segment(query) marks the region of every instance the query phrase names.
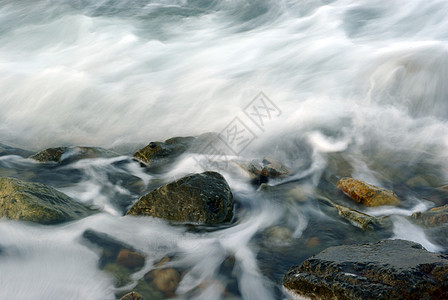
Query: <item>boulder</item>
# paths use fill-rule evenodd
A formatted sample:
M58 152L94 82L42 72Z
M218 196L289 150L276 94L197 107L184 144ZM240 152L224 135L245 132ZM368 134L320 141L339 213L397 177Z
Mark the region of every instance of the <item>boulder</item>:
M182 223L199 224L217 224L231 221L233 214L233 197L230 188L223 176L215 172L206 172L199 174L195 174L184 177L174 182L164 185L149 193L141 197L128 211L125 215L142 216L151 216Z
M12 178L0 177L0 217L5 217L11 219L35 222L43 224L54 224L77 219L88 216L95 211L49 186L43 184L26 182Z
M48 148L28 157L40 162L50 162L65 163L77 161L82 159L95 158L109 158L114 157L119 155L112 151L98 147L90 147L77 146L73 147L66 147Z
M248 174L252 181L256 185L260 185L269 181L269 178L280 178L285 177L291 174L291 171L285 166L278 161L269 157L265 157L260 164L258 161L244 162L240 162L236 161L235 163Z
M393 192L364 182L356 179L346 177L339 180L337 184L337 187L352 199L357 202L366 206L372 207L384 205L400 205L400 200L395 196Z
M413 242L401 240L385 240L372 244L350 245L331 247L305 261L298 267L291 267L284 277L283 284L286 289L300 296L316 299L448 299L448 257L440 254L428 252L420 245Z
M422 225L429 227L439 226L443 224L448 223L448 204L443 206L433 208L428 211L424 212L417 212L412 215L412 221L413 221Z

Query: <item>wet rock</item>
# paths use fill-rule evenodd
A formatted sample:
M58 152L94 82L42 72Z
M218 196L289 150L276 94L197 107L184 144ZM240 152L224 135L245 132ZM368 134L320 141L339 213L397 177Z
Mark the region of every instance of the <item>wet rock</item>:
M292 267L284 277L283 285L292 292L313 299L448 299L448 257L440 254L427 252L421 245L412 242L400 240L385 240L372 244L338 246L329 248L303 262L299 267Z
M261 163L255 161L247 162L234 162L242 169L251 177L252 183L258 186L269 181L269 178L279 178L284 177L290 175L291 171L285 166L278 161L269 157L265 157Z
M77 161L82 159L95 158L109 158L114 157L119 155L112 151L98 147L88 147L76 146L74 147L65 147L49 148L41 151L29 157L40 162L48 162L67 163Z
M385 205L399 205L400 203L399 199L395 196L393 192L385 189L368 184L362 181L351 178L346 177L339 180L337 184L337 187L352 199L357 202L370 207Z
M353 225L364 230L390 230L392 227L392 223L388 217L379 218L363 213L351 208L341 205L335 203L329 199L325 197L319 197L318 201L328 207L336 210L339 216L340 216L348 221Z
M115 239L109 235L89 229L82 234L83 239L88 242L99 247L100 253L99 268L110 274L114 279L114 283L117 288L128 284L132 282L131 278L131 274L141 269L145 263L145 256L137 252L133 247Z
M122 249L118 254L116 260L116 264L119 265L123 266L129 269L140 269L144 266L145 262L145 257L137 252L131 251L127 249Z
M273 247L284 246L288 245L291 243L292 237L292 232L289 228L280 226L274 226L267 228L265 232L266 238L266 244Z
M417 212L412 215L412 221L413 221L419 224L430 227L439 226L443 224L448 223L448 204L441 207L439 207L433 208L428 211L424 212Z
M217 135L213 133L206 133L196 137L191 136L185 137L174 137L162 142L157 141L151 142L148 145L134 153L133 157L144 165L151 168L160 168L174 162L178 157L186 152L199 152L209 143L216 139Z
M222 175L215 172L205 172L200 174L195 174L184 177L174 182L165 185L141 197L128 211L125 215L144 216L151 216L182 223L201 224L217 224L230 221L233 215L233 197L230 188Z
M169 163L182 154L188 149L195 139L194 137L175 137L162 142L150 142L148 145L134 153L133 157L137 160L146 165L161 165Z
M105 267L106 264L116 264L131 270L137 270L141 268L145 264L145 259L144 255L139 253L131 246L127 244L117 240L107 234L98 232L91 229L89 229L84 232L82 236L86 241L99 247L101 252L101 255L99 264L101 269Z
M128 293L119 299L122 300L143 300L144 298L139 294L135 292L130 292Z
M95 211L76 201L64 194L48 186L42 184L26 182L17 179L2 177L0 180L0 217L5 217L11 219L35 222L43 224L53 224L82 218L91 214Z
M180 279L180 275L178 271L172 268L167 268L165 269L159 269L153 270L146 274L144 279L150 282L160 291L164 293L167 297L171 297L175 295L175 291L179 285Z
M0 143L0 156L12 155L16 155L24 157L27 157L32 154L32 152L27 150L22 149L13 147Z

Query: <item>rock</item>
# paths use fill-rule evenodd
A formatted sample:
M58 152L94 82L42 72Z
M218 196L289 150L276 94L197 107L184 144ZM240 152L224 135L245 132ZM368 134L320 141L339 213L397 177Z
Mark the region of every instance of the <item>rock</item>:
M134 153L133 157L137 160L146 165L163 165L172 162L176 158L185 152L196 139L195 137L175 137L162 142L151 142L145 147L141 149Z
M378 218L358 211L354 209L337 204L325 197L319 197L317 200L321 203L327 206L336 210L340 216L348 221L353 225L364 230L376 230L381 229L390 230L392 227L392 223L388 217Z
M430 227L438 226L443 224L448 223L448 204L441 207L439 207L433 208L428 211L424 212L417 212L412 215L412 221L413 221L422 225Z
M144 266L145 262L145 257L137 252L131 251L127 249L122 249L118 254L116 259L116 263L117 265L121 265L129 269L140 269Z
M117 264L109 263L104 266L103 270L112 276L114 280L114 285L117 287L122 287L132 282L131 276L131 272L126 268Z
M25 182L17 179L2 177L0 180L0 217L5 217L11 219L35 222L43 224L53 224L82 218L92 214L93 210L51 187L42 184Z
M125 215L144 216L151 216L177 222L195 224L217 224L231 221L233 214L233 197L230 188L222 175L215 172L205 172L200 174L195 174L184 177L174 182L165 185L141 197L128 211Z
M385 205L399 205L400 203L399 199L391 191L368 184L362 181L351 178L346 177L339 180L337 184L337 187L352 199L361 204L372 207L376 206Z
M254 184L258 186L269 181L269 178L279 178L287 176L291 174L291 171L285 166L278 161L268 157L265 157L261 163L254 161L248 162L234 162L248 174Z
M144 298L140 295L137 293L132 291L132 292L127 293L127 294L120 298L120 300L143 300Z
M177 288L180 281L180 275L178 271L172 268L168 268L164 269L159 269L153 270L149 272L145 275L145 280L150 282L160 291L164 293L167 297L171 297L175 295L175 291Z
M104 149L99 147L87 147L77 146L75 147L65 147L49 148L41 151L29 157L40 162L48 162L67 163L77 161L82 159L95 158L109 158L113 157L118 156L118 154L109 150Z
M350 245L331 247L305 261L298 267L292 267L284 277L283 284L291 292L314 299L448 299L448 256L428 252L420 245L412 242L400 240L385 240L372 244Z
M0 156L12 155L16 155L24 157L27 157L32 154L32 152L27 150L22 149L13 147L0 143Z
M89 229L84 232L82 236L84 239L92 244L99 246L101 250L101 255L99 264L101 269L107 264L116 264L134 271L136 268L137 270L144 266L145 260L144 255L139 253L131 246L127 244L117 240L107 234L94 231L94 230Z

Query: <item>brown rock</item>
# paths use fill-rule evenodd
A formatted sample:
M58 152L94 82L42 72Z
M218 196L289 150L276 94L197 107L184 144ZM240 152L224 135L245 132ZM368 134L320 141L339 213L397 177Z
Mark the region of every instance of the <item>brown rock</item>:
M122 300L143 300L143 297L137 293L135 292L132 292L128 293L119 299Z
M412 215L412 216L416 222L426 226L431 227L438 226L448 222L448 204L440 207L433 208L426 212L417 212Z
M361 204L372 207L376 206L387 205L400 205L400 200L395 196L393 192L382 188L371 185L362 181L351 178L346 177L339 180L337 184L337 187L352 199Z
M117 256L116 260L116 264L119 265L123 266L129 269L139 269L143 267L145 263L145 259L143 255L140 254L126 249L122 249Z
M178 271L172 268L168 268L166 269L158 269L151 271L145 275L145 279L153 284L159 291L163 292L166 296L171 297L175 295L175 291L177 288L180 281L180 275Z

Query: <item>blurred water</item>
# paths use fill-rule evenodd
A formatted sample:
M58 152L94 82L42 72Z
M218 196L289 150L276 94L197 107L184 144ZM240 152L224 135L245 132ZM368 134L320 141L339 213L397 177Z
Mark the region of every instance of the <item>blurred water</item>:
M404 208L368 210L373 215L406 215L431 207L410 184L418 179L432 189L448 181L448 2L441 0L388 1L273 0L207 1L168 0L100 1L0 0L0 142L33 150L62 145L86 145L108 147L145 144L149 141L222 130L237 116L255 133L256 138L239 156L246 159L274 156L292 169L295 182L284 185L293 191L298 186L302 194L294 199L316 198L328 177L349 175L400 192L405 201ZM220 278L219 267L227 256L235 255L239 297L246 299L281 298L281 275L288 268L327 246L362 239L357 231L314 204L284 201L280 196L269 197L255 190L235 168L219 170L226 176L238 203L237 223L230 227L199 234L155 220L121 218L123 211L141 195L125 182L139 179L147 189L200 169L191 157L185 157L164 174L146 173L126 156L110 159L85 160L61 167L44 167L15 156L0 157L0 175L48 183L80 201L94 204L103 210L102 214L66 225L48 227L1 220L0 245L7 255L0 255L0 298L29 299L35 298L112 299L115 291L111 279L96 267L97 255L78 242L84 229L94 228L131 244L154 261L172 252L181 253L178 264L191 270L180 284L179 298L220 299L223 295L222 286L212 285L198 294L190 293L206 278ZM282 110L279 116L260 130L242 111L261 90ZM429 241L422 230L414 228L398 217L394 222L394 237L416 239L431 251L439 251L441 247ZM289 229L297 240L278 250L265 230L272 226L282 226ZM321 244L313 246L313 238L320 238Z

